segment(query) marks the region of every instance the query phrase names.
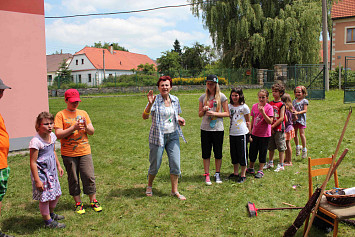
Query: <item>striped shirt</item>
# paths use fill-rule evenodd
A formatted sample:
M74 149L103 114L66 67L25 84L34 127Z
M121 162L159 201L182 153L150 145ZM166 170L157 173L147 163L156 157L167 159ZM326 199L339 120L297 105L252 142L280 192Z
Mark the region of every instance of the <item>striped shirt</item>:
M163 97L159 93L156 97L155 101L151 107L152 123L149 135L149 143L154 144L160 146L164 146L164 122L165 106ZM183 135L182 130L178 122L178 116L181 112L181 108L179 103L179 99L175 96L169 94L170 99L171 101L171 105L173 109L174 113L174 121L177 125L178 132L185 142L187 142L186 141Z

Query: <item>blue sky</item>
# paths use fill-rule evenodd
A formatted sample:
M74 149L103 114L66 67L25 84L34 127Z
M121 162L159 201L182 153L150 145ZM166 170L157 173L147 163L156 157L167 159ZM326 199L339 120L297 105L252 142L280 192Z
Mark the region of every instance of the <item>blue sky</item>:
M46 44L47 54L51 54L63 50L63 53L74 53L80 50L87 45L93 45L94 42L116 42L120 45L126 48L131 52L145 54L154 59L160 57L162 52L172 49L175 39L179 40L182 47L185 46L191 47L195 41L205 45L212 45L208 30L203 29L202 20L195 17L191 14L190 6L185 7L162 9L148 12L114 15L83 17L59 19L46 19ZM116 12L145 9L171 5L179 5L189 3L185 0L155 0L153 1L141 0L45 0L45 16L57 16L96 13Z

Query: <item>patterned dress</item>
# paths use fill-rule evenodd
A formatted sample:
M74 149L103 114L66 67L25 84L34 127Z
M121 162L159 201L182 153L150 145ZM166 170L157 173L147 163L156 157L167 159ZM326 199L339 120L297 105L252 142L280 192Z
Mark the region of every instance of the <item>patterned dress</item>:
M37 164L38 174L40 179L43 183L44 191L42 192L37 189L35 183L32 173L31 174L32 185L33 191L33 199L42 202L52 201L62 194L58 177L56 162L54 151L54 146L56 139L55 133L51 133L51 143L49 144L45 141L37 134L30 142L29 148L33 148L39 151L38 153Z

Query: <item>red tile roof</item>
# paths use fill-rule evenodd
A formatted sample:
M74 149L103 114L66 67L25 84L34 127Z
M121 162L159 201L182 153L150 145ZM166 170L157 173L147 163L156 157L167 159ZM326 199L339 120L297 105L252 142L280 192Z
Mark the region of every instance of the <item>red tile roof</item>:
M105 52L105 70L126 70L137 69L138 65L147 63L156 65L156 63L146 55L133 53L124 51L114 50L112 55L109 50L100 48L85 47L74 55L85 54L90 61L96 69L103 69L103 49Z
M333 19L338 18L355 17L355 0L339 0L338 3L333 3L333 5L331 11L331 18Z
M47 67L47 72L56 72L58 69L60 65L63 61L64 59L66 60L73 57L73 55L68 53L64 53L66 54L60 54L46 55Z

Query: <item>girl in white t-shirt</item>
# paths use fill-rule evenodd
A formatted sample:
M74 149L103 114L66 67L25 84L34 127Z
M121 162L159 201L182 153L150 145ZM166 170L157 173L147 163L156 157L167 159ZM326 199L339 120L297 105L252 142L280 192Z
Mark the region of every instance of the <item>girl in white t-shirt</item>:
M234 167L234 171L229 177L229 179L236 179L238 183L243 183L246 179L246 173L248 157L248 151L247 144L249 139L250 123L250 111L249 107L245 104L245 100L243 92L241 88L232 88L230 95L230 104L228 104L229 111L230 115L230 150L231 160ZM241 166L241 173L239 176L239 166Z

